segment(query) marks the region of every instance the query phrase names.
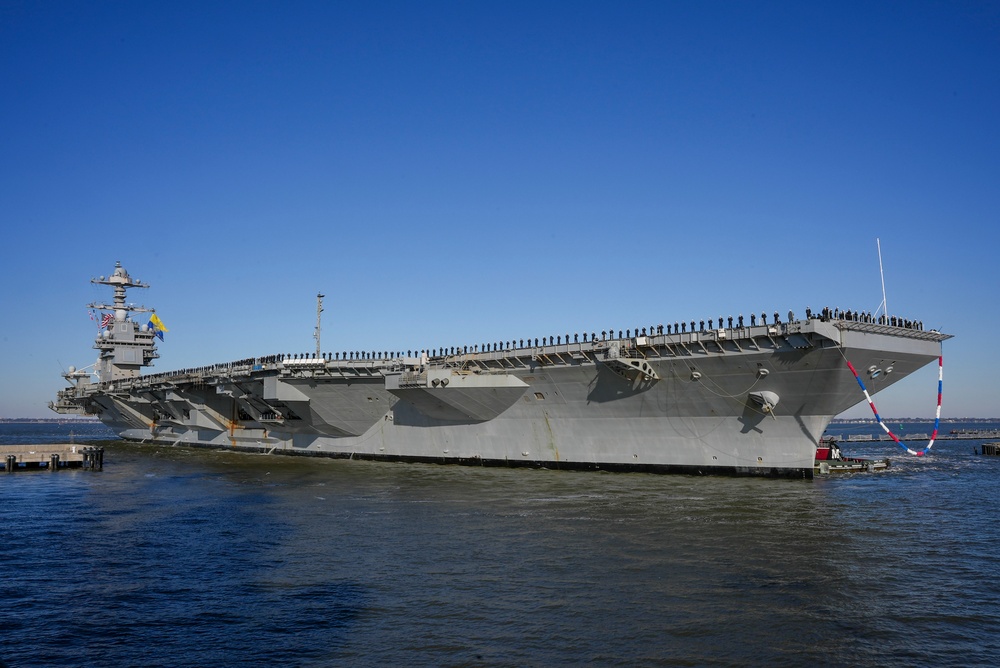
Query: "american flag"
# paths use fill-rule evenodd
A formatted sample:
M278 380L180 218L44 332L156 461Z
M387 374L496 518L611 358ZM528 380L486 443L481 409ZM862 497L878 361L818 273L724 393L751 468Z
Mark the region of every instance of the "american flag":
M100 327L104 328L111 322L113 318L113 314L109 313L103 313L102 316Z

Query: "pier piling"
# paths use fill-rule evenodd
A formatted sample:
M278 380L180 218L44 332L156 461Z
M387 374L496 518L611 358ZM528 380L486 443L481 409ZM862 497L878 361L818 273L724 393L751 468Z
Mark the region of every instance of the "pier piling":
M72 444L46 444L4 445L0 446L0 456L6 473L14 473L20 470L46 470L53 472L67 468L82 468L88 470L103 470L103 460L104 448L95 446L81 446Z

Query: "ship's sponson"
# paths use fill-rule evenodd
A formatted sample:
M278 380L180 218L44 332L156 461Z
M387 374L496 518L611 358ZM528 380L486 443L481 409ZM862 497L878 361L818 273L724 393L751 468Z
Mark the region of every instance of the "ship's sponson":
M55 411L94 413L129 439L290 453L377 459L603 469L812 476L816 444L831 418L863 399L846 359L866 375L868 390L879 391L937 358L945 335L909 322L873 322L867 317L825 311L820 318L690 331L665 331L625 338L597 339L520 347L511 342L496 350L368 358L273 356L99 383L82 382L60 393Z

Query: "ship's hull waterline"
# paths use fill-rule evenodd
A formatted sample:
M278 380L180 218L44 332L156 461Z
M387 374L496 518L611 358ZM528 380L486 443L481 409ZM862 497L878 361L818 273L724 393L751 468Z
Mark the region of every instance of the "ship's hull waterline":
M51 406L56 411L95 414L124 438L140 442L233 448L246 451L381 460L534 467L805 477L812 477L817 444L831 418L864 399L846 361L865 372L866 387L876 393L938 358L945 335L900 322L899 326L826 314L804 320L740 327L519 347L511 341L506 350L369 359L268 357L152 375L104 373L113 380L88 382L77 377ZM149 349L146 340L137 328L134 339Z

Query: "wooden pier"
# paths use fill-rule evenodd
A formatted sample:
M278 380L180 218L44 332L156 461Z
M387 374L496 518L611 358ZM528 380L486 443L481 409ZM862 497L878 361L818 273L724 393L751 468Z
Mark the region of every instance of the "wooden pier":
M19 471L44 470L55 472L61 469L78 468L89 470L103 470L104 448L78 444L30 444L28 445L0 445L0 463L7 474Z
M982 445L982 455L1000 456L1000 442L994 442L992 443L986 443Z

